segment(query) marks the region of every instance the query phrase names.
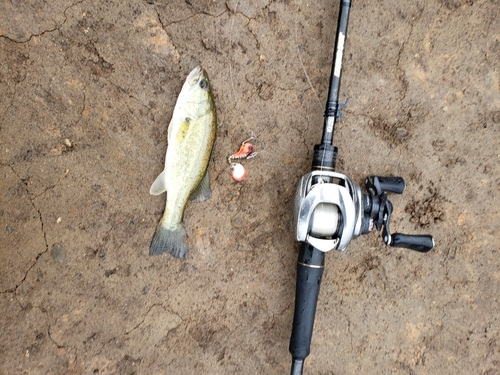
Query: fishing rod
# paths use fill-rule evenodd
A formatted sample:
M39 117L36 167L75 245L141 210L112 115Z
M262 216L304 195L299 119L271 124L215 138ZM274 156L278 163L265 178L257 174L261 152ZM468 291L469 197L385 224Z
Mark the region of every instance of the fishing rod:
M333 144L334 127L342 115L341 110L347 103L339 103L339 94L342 60L347 31L351 0L341 0L327 103L324 118L322 142L314 147L312 171L302 177L297 187L293 209L293 224L295 239L301 243L298 257L295 308L289 350L292 356L291 375L302 375L305 358L309 355L317 302L324 266L325 253L334 249L344 251L351 240L362 234L367 234L374 228L381 232L386 245L394 247L406 248L424 253L435 247L432 235L409 235L398 233L391 234L389 226L393 207L387 197L388 193L402 194L406 186L402 177L389 177L369 176L365 182L367 193L363 193L360 187L345 175L335 172L336 157L338 150Z

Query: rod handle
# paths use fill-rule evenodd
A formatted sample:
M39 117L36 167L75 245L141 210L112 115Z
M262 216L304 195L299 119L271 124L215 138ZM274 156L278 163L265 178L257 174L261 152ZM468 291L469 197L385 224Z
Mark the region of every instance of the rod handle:
M324 266L324 253L317 249L306 243L302 243L297 266L297 277L295 303L294 317L289 349L294 361L292 368L292 374L298 374L297 369L302 368L304 359L309 355L317 303Z

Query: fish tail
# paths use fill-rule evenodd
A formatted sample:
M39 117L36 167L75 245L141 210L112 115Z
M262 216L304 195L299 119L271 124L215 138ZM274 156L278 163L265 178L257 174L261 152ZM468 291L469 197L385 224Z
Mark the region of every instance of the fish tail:
M186 234L183 223L167 226L163 226L161 221L157 228L150 246L149 255L159 255L166 252L177 258L186 259L188 254L188 247L185 241Z

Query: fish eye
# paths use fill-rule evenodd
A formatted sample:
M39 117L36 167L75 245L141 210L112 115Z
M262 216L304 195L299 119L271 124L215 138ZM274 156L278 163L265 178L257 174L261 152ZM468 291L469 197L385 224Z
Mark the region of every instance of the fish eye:
M206 80L202 79L199 83L200 88L204 89L208 87L208 82Z

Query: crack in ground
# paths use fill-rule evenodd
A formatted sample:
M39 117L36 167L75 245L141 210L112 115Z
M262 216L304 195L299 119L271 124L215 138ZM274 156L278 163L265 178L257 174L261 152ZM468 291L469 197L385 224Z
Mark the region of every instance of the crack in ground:
M170 36L167 30L168 27L175 24L179 24L189 20L199 15L207 15L215 19L219 18L229 11L225 10L219 14L211 14L207 12L203 11L194 13L188 17L184 19L176 21L172 21L167 23L164 22L157 8L155 7L155 11L159 22L163 31L165 32L175 51L177 55L182 56L182 53L180 53L178 48L174 42L174 41ZM178 63L178 67L181 68L180 60Z
M105 64L109 65L109 69L113 72L114 72L114 69L113 64L112 64L108 61L104 59L93 41L89 41L87 45L89 48L88 47L89 52L95 54L97 57L99 61L98 64L101 64L99 65L104 66Z
M125 336L130 334L141 326L145 321L147 317L154 307L158 306L159 307L163 308L163 310L167 311L162 303L153 303L155 304L151 305L143 316L141 321L131 329L130 330L125 332ZM183 321L178 315L172 312L171 313L176 316L180 319L180 320L179 324L172 328L171 328L167 330L170 331L178 327Z
M30 198L32 200L34 200L46 193L47 191L55 188L56 187L56 183L55 185L52 185L44 189L41 193ZM58 182L60 182L59 180Z
M183 19L174 21L171 21L166 24L163 21L158 10L155 7L155 11L158 17L158 19L161 25L165 32L166 32L166 28L170 26L175 24L179 24L189 20L197 16L202 15L206 15L217 19L229 11L225 10L219 14L212 14L203 10L196 12L193 13L189 16Z
M52 326L48 325L47 332L47 334L49 338L54 344L58 349L62 348L66 348L65 347L64 345L61 345L52 337L51 332L51 327Z
M261 45L259 41L258 37L250 27L250 22L252 21L248 21L245 26L245 27L249 33L253 38L255 41L255 45L257 50L260 50L260 47Z
M30 200L30 202L33 207L38 214L43 235L45 246L45 250L37 254L34 261L25 273L25 274L21 281L17 284L16 284L14 288L2 291L1 293L12 293L16 292L19 287L23 284L27 277L30 271L36 264L38 260L41 256L49 251L48 241L47 240L47 235L44 226L43 216L41 211L36 206L34 200L37 197L33 198L27 186L24 181L20 176L10 164L6 164L23 184ZM49 190L50 188L46 189Z
M229 2L226 2L226 7L229 11L233 13L233 15L238 13L237 11L237 9L240 3L240 1L238 1L234 9L231 9ZM257 15L254 17L247 15L241 11L239 13L240 14L245 18L248 20L256 20L262 16L258 15ZM261 11L269 8L269 7L273 2L273 0L270 0L267 4L260 8L259 7L259 11Z
M163 308L163 304L160 304L154 303L146 312L143 316L141 321L129 331L125 332L125 335L129 335L131 333L144 323L145 320L148 315L155 306L159 306Z
M24 44L29 43L32 39L33 37L37 37L42 36L48 33L51 33L55 31L59 31L60 27L61 27L66 23L67 19L66 12L71 8L79 4L83 3L84 0L80 0L69 6L63 11L64 19L64 21L59 25L57 25L52 29L43 30L43 31L37 34L31 34L28 39L23 41L21 40L17 40L8 36L4 35L0 35L0 38L3 38L18 44Z
M158 17L158 19L161 25L163 30L168 34L166 30L166 28L170 26L170 25L182 23L200 14L201 13L194 13L192 14L188 17L184 19L176 21L171 21L167 24L164 23L160 15L159 11L155 8L155 11Z

